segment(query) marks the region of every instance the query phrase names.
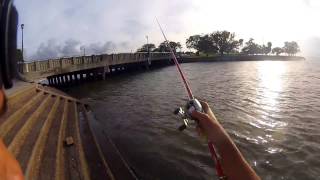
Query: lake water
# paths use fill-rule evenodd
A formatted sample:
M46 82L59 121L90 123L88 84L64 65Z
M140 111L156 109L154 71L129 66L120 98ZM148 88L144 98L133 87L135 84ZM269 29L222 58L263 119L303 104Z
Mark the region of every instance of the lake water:
M237 62L195 63L181 64L189 80L195 96L208 102L219 120L233 139L250 164L263 179L305 179L318 179L320 175L320 60L308 59L304 61L271 61ZM115 76L106 80L87 84L71 89L69 93L89 103L102 126L107 129L111 138L137 174L143 179L215 179L215 172L205 141L198 137L193 127L181 133L176 128L182 123L173 114L174 109L185 104L187 97L174 66L170 66L141 73L134 73Z

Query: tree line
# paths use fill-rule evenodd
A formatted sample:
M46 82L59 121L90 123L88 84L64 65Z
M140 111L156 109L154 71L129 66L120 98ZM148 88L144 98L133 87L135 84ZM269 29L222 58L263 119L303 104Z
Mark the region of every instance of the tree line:
M160 43L158 47L154 46L156 45L152 43L146 44L145 44L140 48L136 51L139 52L169 52L170 50L167 46L165 41L161 43ZM169 43L174 52L178 51L177 50L177 49L181 49L182 47L180 43L181 42L176 42L170 41Z
M262 54L267 55L272 53L278 55L285 53L290 56L296 55L300 50L298 43L294 41L284 42L284 47L276 47L272 48L272 44L270 41L266 44L261 45L255 42L253 38L251 38L246 42L242 39L237 39L235 34L228 31L216 31L210 34L198 35L193 35L186 39L186 46L187 48L195 50L197 55L202 54L208 55L215 54L223 55L228 54L234 54L255 55ZM137 50L137 52L168 52L169 50L165 42L163 42L157 47L153 44L146 44ZM181 44L178 42L170 42L171 46L175 52L179 49L181 49Z

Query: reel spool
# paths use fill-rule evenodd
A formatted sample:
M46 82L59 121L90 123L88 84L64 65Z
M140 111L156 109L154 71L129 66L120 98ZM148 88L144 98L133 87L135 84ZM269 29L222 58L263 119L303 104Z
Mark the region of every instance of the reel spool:
M192 120L197 121L193 119L192 119L191 115L193 111L203 112L203 109L200 102L196 99L192 99L188 101L184 109L181 107L177 108L174 112L174 114L178 116L183 122L184 123L180 126L179 126L178 130L181 131L185 130L188 126L189 121Z

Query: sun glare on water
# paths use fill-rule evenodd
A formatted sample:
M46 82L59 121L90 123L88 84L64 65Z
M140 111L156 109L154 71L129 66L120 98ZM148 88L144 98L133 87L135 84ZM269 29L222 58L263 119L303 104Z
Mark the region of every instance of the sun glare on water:
M286 67L284 63L280 61L276 62L272 61L264 61L259 63L258 68L259 85L258 86L258 95L262 97L262 102L260 102L266 106L266 107L274 109L277 108L279 94L283 91L283 83L282 79L284 74L286 71Z
M282 129L288 124L273 118L274 114L279 111L280 97L281 94L284 89L284 83L283 81L284 75L287 70L285 62L277 61L262 61L258 62L257 69L257 77L258 82L256 92L256 96L255 98L259 105L257 108L256 115L257 118L249 123L252 125L259 128L268 129L272 131L280 128Z

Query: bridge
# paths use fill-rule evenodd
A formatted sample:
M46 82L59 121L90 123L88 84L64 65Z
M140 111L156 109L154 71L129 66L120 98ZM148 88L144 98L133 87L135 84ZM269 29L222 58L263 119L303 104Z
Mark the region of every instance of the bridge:
M141 68L147 69L152 66L163 65L172 63L171 60L171 54L167 52L160 53L156 52L152 53L145 53L132 53L110 54L106 54L87 56L69 57L65 57L57 59L50 59L38 61L28 62L21 64L19 68L23 75L25 79L33 81L46 78L50 86L67 86L79 83L86 80L98 79L97 78L105 79L107 75L124 71L135 70Z

